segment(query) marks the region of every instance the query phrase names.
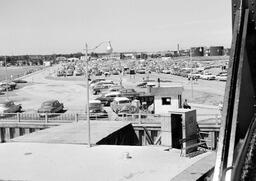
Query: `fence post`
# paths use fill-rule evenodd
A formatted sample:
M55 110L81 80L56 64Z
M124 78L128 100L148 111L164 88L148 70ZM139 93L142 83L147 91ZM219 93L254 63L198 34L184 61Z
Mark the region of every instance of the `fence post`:
M75 122L78 122L78 113L76 113L75 116Z
M48 114L46 112L45 117L45 123L48 123Z
M17 113L17 121L20 122L20 113Z

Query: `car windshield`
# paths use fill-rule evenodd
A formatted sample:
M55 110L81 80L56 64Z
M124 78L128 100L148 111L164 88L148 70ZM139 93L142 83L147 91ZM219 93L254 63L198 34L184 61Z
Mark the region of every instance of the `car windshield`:
M124 104L129 103L129 100L123 100L119 101L119 104Z
M99 103L90 103L89 107L92 108L101 108L101 104Z
M52 106L54 104L51 102L47 102L43 103L43 106Z

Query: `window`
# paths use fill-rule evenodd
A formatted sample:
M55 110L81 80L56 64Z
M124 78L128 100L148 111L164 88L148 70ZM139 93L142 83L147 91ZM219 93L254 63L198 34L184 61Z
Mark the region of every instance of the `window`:
M171 105L171 97L163 97L162 100L162 105Z

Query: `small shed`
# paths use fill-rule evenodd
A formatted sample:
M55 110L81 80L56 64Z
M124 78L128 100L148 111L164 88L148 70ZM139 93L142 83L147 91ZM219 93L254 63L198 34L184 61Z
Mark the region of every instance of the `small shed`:
M182 94L184 90L183 86L180 86L176 85L178 86L166 87L159 87L151 88L151 93L154 97L154 110L155 114L168 114L169 111L175 110L182 107Z

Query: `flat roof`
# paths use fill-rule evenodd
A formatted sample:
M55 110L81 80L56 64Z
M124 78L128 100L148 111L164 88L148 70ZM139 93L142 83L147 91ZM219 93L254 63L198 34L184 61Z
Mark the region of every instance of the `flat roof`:
M167 147L157 146L122 146L104 145L94 146L90 148L86 145L58 144L34 143L4 143L0 145L0 160L1 158L0 170L1 180L25 180L42 181L71 180L82 181L86 180L101 181L105 180L116 181L122 180L137 181L153 181L158 180L165 181L169 181L179 175L185 170L190 168L196 163L206 157L213 155L213 152L207 152L192 158L184 157L180 157L180 150L172 149L169 151L164 151ZM193 177L194 172L199 173L197 169L190 173Z
M19 142L42 143L49 143L72 144L88 144L88 125L87 121L80 121L82 122L72 123L68 123L56 127L52 127L47 129L35 132L21 136L15 138L10 141L15 142ZM107 121L96 121L94 120L90 122L91 132L91 144L96 144L102 140L103 139L125 127L129 125L130 124L129 122Z

